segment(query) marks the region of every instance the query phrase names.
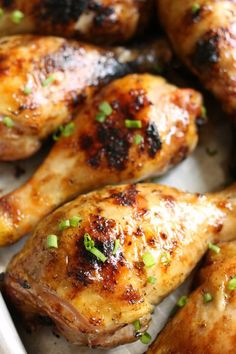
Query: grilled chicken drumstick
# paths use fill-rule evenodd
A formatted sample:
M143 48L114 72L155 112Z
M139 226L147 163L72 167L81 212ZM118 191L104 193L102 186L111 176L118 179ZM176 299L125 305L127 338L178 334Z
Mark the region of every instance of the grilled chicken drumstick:
M235 316L236 302L236 242L229 242L218 246L208 253L204 266L201 270L197 280L199 285L195 291L190 296L184 308L169 323L149 350L147 354L235 354L235 342L236 320Z
M146 74L140 75L133 74L115 81L105 87L82 108L75 121L75 128L69 137L58 136L59 141L55 144L47 158L32 178L22 187L4 197L0 198L0 245L5 245L15 241L31 230L41 218L66 201L81 193L109 184L113 184L128 181L137 181L145 178L162 174L186 157L195 147L198 139L196 121L201 114L202 106L202 96L192 89L180 89L167 83L164 79Z
M51 319L59 331L71 342L93 346L110 347L137 340L148 325L154 305L158 303L170 292L180 285L197 263L208 247L208 242L219 240L229 240L235 237L236 211L236 186L219 194L205 195L183 193L172 188L153 184L141 184L108 187L80 197L58 209L42 221L24 247L8 266L5 281L5 288L8 295L24 315L30 319L45 316ZM135 332L134 321L140 321L139 333Z
M216 1L214 0L200 0L196 1L188 0L157 0L160 19L169 37L176 52L180 57L199 78L205 86L208 89L222 102L225 110L229 113L235 115L236 111L236 57L235 36L236 6L235 1L225 0Z
M1 79L0 92L0 160L14 160L28 157L38 150L43 139L53 132L57 127L71 120L75 111L96 89L110 80L133 71L144 71L149 70L158 62L165 65L171 59L171 52L164 40L156 40L142 48L129 50L124 48L105 49L73 41L52 37L39 37L23 35L19 36L7 37L0 39L0 75Z
M25 33L35 33L55 35L59 35L65 37L75 37L84 39L88 41L97 42L105 44L112 43L123 42L128 40L138 33L142 33L146 27L150 18L153 7L153 0L65 0L14 0L8 1L4 0L0 0L1 15L0 20L0 36Z

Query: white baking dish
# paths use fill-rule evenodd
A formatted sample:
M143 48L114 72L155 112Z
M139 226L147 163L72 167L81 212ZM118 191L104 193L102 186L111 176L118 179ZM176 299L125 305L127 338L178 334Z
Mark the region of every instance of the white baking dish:
M221 187L228 181L227 169L229 158L231 130L224 116L220 113L220 119L215 119L206 127L201 131L201 139L200 144L195 153L179 166L166 176L158 180L159 183L164 183L184 189L184 190L202 192L211 191ZM81 353L92 354L104 353L105 350L97 350L72 346L61 338L56 338L49 328L44 328L37 333L29 334L24 330L22 325L17 323L17 328L28 354L76 354ZM0 354L21 354L25 353L24 349L12 323L10 316L1 297L0 298ZM12 164L0 164L0 185L1 195L21 184L31 174L38 162L39 157L37 157L25 162L16 164L26 168L27 173L17 180L14 176L14 168ZM154 338L156 334L162 327L165 323L171 310L179 296L187 291L188 285L185 284L173 294L166 299L156 310L153 316L153 321L149 331ZM105 353L128 354L139 354L144 353L146 347L138 342L133 344L116 348ZM4 270L9 258L21 247L22 243L12 247L0 250L0 271ZM216 114L211 114L212 118Z

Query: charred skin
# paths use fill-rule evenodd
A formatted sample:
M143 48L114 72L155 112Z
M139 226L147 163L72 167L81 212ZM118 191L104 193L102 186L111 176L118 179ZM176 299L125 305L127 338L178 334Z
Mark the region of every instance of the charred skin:
M169 62L171 56L170 51L163 40L158 40L152 43L145 48L129 50L123 48L105 49L73 41L52 37L40 37L24 35L0 38L0 78L1 82L0 93L1 100L0 105L0 160L15 160L29 157L39 149L43 140L60 126L70 121L81 106L96 90L113 79L124 75L135 70L147 70L159 60L163 63ZM11 118L14 125L10 128L3 123L6 116ZM152 60L147 62L146 57L151 55Z
M235 186L230 190L220 194L204 196L184 193L171 188L154 184L139 184L108 187L90 194L81 196L57 210L41 222L20 253L14 257L7 269L5 280L5 292L11 300L28 320L34 321L41 317L50 318L59 332L72 342L92 346L110 347L137 340L142 332L146 330L154 305L158 303L170 292L182 283L207 249L208 241L229 240L235 237ZM84 236L87 232L94 241L96 246L107 258L104 262L85 249ZM59 222L79 215L83 219L78 226L59 230ZM49 234L58 235L58 248L49 250L45 244ZM154 263L152 267L147 267L144 262L143 255L148 253L153 255ZM134 320L140 320L143 328L136 334L133 324ZM148 279L151 275L156 278L156 284L149 284ZM114 255L115 240L119 240L119 246ZM168 262L162 261L166 254Z
M34 0L30 1L26 0L12 0L10 1L0 0L0 7L3 9L4 13L0 20L0 36L27 33L33 33L51 35L57 35L65 37L74 37L88 41L105 44L123 43L129 40L137 34L142 33L147 26L149 20L153 9L153 0L65 0ZM24 15L20 22L16 24L12 20L12 15L15 10L20 10Z
M219 244L221 250L219 254L209 251L203 267L198 274L196 279L198 286L196 290L190 295L187 305L172 319L149 350L147 354L216 354L220 353L225 354L235 354L235 336L236 324L235 319L236 297L236 292L228 290L228 283L236 274L236 242L229 242L231 243ZM206 304L203 299L204 293L210 293L213 297L212 301Z
M193 8L195 3L191 0L181 1L183 0L157 0L159 11L159 16L176 52L180 57L199 78L206 88L212 92L221 102L225 110L234 116L236 112L236 47L235 43L236 35L234 24L236 19L236 6L235 2L230 0L210 1L203 0L197 1L197 7Z
M55 144L47 158L32 178L24 186L0 199L0 244L5 245L14 242L32 229L42 217L46 215L60 205L79 194L95 189L108 184L114 184L129 181L137 181L165 173L168 169L183 160L195 147L198 141L197 128L197 118L201 115L202 107L202 96L192 89L180 89L167 83L164 79L159 77L144 74L142 75L130 75L115 81L105 87L82 108L75 121L75 131L70 137L63 137ZM112 108L111 114L102 122L98 122L96 118L99 112L99 105L104 102L108 103ZM136 121L141 124L140 128L129 129L125 124L126 119Z

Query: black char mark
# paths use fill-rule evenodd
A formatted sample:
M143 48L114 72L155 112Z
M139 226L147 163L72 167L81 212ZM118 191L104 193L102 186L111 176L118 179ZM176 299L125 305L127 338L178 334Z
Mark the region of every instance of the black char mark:
M107 123L99 125L97 129L97 139L101 146L88 160L89 165L94 168L98 168L101 162L102 156L105 156L109 167L120 171L124 170L126 166L126 162L128 161L128 156L130 145L128 137L125 131L116 127L112 126L108 121ZM81 147L85 149L85 144L88 149L92 146L92 140L88 137L83 137L81 143Z
M124 206L134 206L136 203L136 198L138 194L138 192L135 185L129 185L125 191L117 193L113 193L111 194L111 198L113 198L115 203L116 204Z
M90 215L90 220L88 225L82 230L80 235L76 242L75 253L72 261L71 259L68 275L69 277L73 277L75 281L74 286L78 289L93 283L96 279L94 277L97 271L103 280L103 288L112 291L116 283L116 276L120 266L123 266L123 257L121 252L117 252L117 256L112 256L116 238L120 238L119 233L117 236L116 223L113 219L107 219L99 215ZM101 251L108 259L107 261L103 263L99 260L90 252L85 249L83 234L88 233L95 242L95 247Z
M102 26L108 19L109 21L110 16L114 13L114 9L112 7L108 6L104 6L100 4L95 1L91 1L89 5L88 6L89 9L94 11L95 13L94 21L94 25L98 27Z
M220 38L219 34L212 31L208 31L201 39L199 39L196 45L194 52L192 56L192 62L196 70L201 70L201 67L211 67L211 66L219 61L219 42Z
M39 5L42 19L47 19L51 21L52 23L57 24L67 24L71 22L72 21L77 21L80 16L86 9L88 6L90 2L90 0L44 0L43 5L41 4Z
M149 124L146 130L146 136L148 147L148 153L151 158L154 158L157 152L161 149L162 145L162 144L158 130L156 124L153 122Z

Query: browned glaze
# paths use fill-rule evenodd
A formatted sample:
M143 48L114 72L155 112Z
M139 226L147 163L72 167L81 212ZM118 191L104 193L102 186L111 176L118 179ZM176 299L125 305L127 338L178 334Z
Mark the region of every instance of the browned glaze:
M208 253L203 266L197 275L195 281L197 288L189 297L187 303L168 324L148 351L147 354L226 354L235 354L235 322L236 292L228 288L229 281L236 276L236 242L229 242L231 243L219 244L220 250L218 254L211 250ZM208 303L204 300L205 294L209 294L211 297Z
M219 239L229 240L235 237L235 186L228 190L218 194L205 196L184 193L172 188L153 184L112 186L81 196L52 213L41 222L22 250L10 263L5 278L5 292L25 317L49 317L60 332L69 340L75 343L97 346L108 347L137 340L148 324L154 305L180 284L194 267L207 248L209 242L214 242ZM98 251L106 258L102 260L86 249L84 241L85 235L89 235ZM75 216L80 216L82 221L75 227L69 227L61 231L59 225L61 221L69 219ZM50 233L58 236L58 248L47 249L47 237ZM134 320L140 320L143 327L139 333L135 332L133 324ZM148 267L144 256L148 254L155 261ZM218 205L228 202L229 209L223 208ZM155 277L155 283L151 284L148 280L150 276ZM118 241L118 247L114 253L115 246Z
M63 124L67 123L74 118L77 111L94 92L98 88L115 78L121 77L130 72L149 70L155 64L156 60L164 65L170 60L171 56L170 50L163 40L158 40L148 44L145 48L128 50L123 48L104 49L74 41L51 37L40 37L24 35L0 38L0 78L1 82L0 93L1 98L0 109L0 160L15 160L25 158L31 155L40 148L42 140ZM5 124L6 116L12 125Z
M236 5L234 1L230 0L210 1L204 0L200 0L196 2L189 0L184 1L180 0L157 0L159 11L159 16L165 29L171 40L173 46L180 57L199 78L205 86L208 89L221 101L226 111L234 115L236 111L236 100L235 96L236 86L235 80L236 66L235 57L236 50L235 42L236 34L235 30L236 10Z
M191 89L181 89L169 84L162 78L146 74L140 75L133 74L115 81L108 85L98 92L96 96L90 98L78 114L75 120L75 131L68 137L61 137L32 179L19 189L0 199L0 245L13 242L33 228L42 217L66 201L79 194L108 184L120 183L126 181L137 181L150 177L162 174L189 154L195 147L198 139L196 122L202 111L202 98L199 93ZM109 107L110 113L99 122L96 118L100 112L100 105L105 102ZM128 121L139 125L132 128L126 125ZM14 214L19 216L18 221L13 218ZM144 203L142 213L145 213L146 207Z
M36 33L54 35L59 35L65 37L75 37L92 42L107 44L111 43L124 42L144 31L147 26L153 7L153 0L58 0L35 0L31 1L23 0L0 0L0 6L4 13L0 19L0 35L18 34L25 33ZM20 11L24 14L18 23L14 23L12 19L15 10Z

